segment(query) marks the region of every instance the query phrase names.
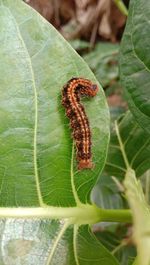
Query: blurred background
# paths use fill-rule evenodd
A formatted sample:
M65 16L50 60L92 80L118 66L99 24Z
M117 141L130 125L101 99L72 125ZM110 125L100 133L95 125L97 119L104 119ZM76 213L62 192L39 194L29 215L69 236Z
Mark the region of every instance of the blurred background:
M108 40L114 43L120 40L124 27L126 19L125 14L121 10L120 6L122 1L110 0L26 0L24 1L34 8L44 17L50 22L52 23L54 27L58 29L65 38L69 40L76 39L80 39L88 41L93 46L97 41L101 40L105 41ZM129 0L124 0L124 4L127 8Z
M52 24L84 59L94 73L99 82L101 83L106 93L107 98L113 118L116 118L117 115L123 112L126 108L126 103L123 98L119 80L118 57L120 41L123 33L126 21L129 0L52 0L23 0L29 5L35 9Z

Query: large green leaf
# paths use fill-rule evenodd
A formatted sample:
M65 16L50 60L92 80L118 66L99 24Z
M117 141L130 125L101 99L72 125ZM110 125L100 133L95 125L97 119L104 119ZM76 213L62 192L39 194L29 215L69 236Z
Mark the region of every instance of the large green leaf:
M0 147L0 207L0 217L6 217L10 216L21 217L59 218L59 221L46 221L47 229L44 225L42 233L37 221L19 221L24 223L22 230L15 219L11 225L12 220L8 220L9 227L5 230L6 226L2 221L1 236L1 249L0 253L1 264L13 264L17 265L24 264L36 264L41 265L60 264L69 265L78 264L82 265L87 264L118 265L117 261L96 239L86 226L78 226L78 224L87 224L97 220L97 210L95 206L88 205L90 192L104 166L109 136L109 114L103 91L101 87L97 96L91 100L84 100L85 108L91 124L93 147L93 160L96 167L92 170L77 171L77 167L68 119L65 116L65 112L61 104L61 91L64 84L73 76L81 76L96 81L94 76L84 62L51 25L47 22L37 13L20 0L0 0L0 57L1 61L0 68ZM41 234L37 236L38 228Z
M129 164L135 171L137 176L140 176L150 168L150 139L149 134L142 129L138 124L130 112L128 111L125 115L120 118L116 124L116 126L118 129L123 145ZM111 137L109 148L108 155L106 163L105 170L110 176L116 176L120 178L121 179L125 176L126 170L126 165L123 156L120 144L118 138L115 128L112 132Z
M150 94L150 58L149 54L150 46L150 29L149 25L150 13L150 5L149 1L145 0L131 0L130 3L129 14L126 28L124 34L121 47L120 62L120 68L122 84L124 86L126 94L130 109L141 126L150 134L150 106L149 102Z
M93 160L96 167L92 170L77 171L77 166L74 158L74 174L71 168L72 154L72 144L71 133L68 120L65 116L65 112L61 104L61 91L64 84L73 76L80 76L91 79L96 82L95 78L85 63L49 23L44 20L40 15L21 1L0 0L0 56L1 60L0 69L0 118L1 122L0 127L0 183L1 187L0 200L0 206L17 206L42 205L43 203L55 206L74 206L79 198L80 202L85 202L89 201L89 194L96 180L104 165L109 135L109 116L105 98L101 86L97 96L91 100L84 100L86 111L89 118L92 131L93 153Z

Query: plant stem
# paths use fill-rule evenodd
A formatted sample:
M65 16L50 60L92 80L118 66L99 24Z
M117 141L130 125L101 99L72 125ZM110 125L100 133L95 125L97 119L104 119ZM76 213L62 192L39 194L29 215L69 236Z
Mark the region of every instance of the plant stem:
M132 222L132 218L131 211L129 210L125 210L101 209L94 205L85 204L83 204L77 207L55 207L51 206L43 207L26 208L28 207L8 208L0 208L0 218L31 218L31 219L35 218L46 219L46 218L51 219L68 219L70 223L75 224L81 225L84 224L93 224L99 222Z
M120 147L124 161L127 169L131 168L130 167L127 156L126 155L124 145L122 141L118 126L117 121L115 121L115 126L116 132Z
M128 16L128 11L125 5L122 1L123 0L114 0L114 1L118 8L122 13L123 14L126 16Z
M121 250L121 248L122 248L127 245L125 243L123 240L119 245L114 248L112 252L111 250L111 254L113 255L117 253L117 252Z
M149 199L150 189L150 171L149 169L146 173L146 179L145 192L145 196L147 203L149 203Z
M131 223L132 221L132 217L131 210L127 210L117 209L119 210L111 209L101 209L101 221L110 222L127 222Z

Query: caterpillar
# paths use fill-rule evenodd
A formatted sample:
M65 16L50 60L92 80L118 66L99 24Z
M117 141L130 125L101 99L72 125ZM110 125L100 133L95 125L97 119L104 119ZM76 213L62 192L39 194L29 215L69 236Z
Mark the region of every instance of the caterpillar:
M91 137L91 132L88 118L86 114L83 106L80 101L80 96L88 96L92 97L96 95L98 91L98 86L87 79L75 77L73 77L63 86L62 95L62 104L64 107L66 112L66 116L70 119L70 125L73 130L73 131L72 135L75 141L76 147L76 156L78 163L78 169L80 170L85 169L89 169L93 168L94 165L92 161L91 144L92 146Z

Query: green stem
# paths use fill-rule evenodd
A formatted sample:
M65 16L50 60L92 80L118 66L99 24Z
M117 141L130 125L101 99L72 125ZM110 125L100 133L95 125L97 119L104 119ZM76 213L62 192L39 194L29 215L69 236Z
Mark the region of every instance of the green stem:
M132 217L131 210L127 210L117 209L119 210L111 209L101 209L101 214L100 212L101 217L101 221L110 222L126 222L131 223L132 221Z
M149 203L149 199L150 189L150 171L149 169L146 173L146 179L145 192L145 196L147 203Z
M128 16L128 11L126 7L122 1L123 0L114 0L114 1L118 8L122 13L123 14L126 16Z
M122 141L118 126L117 121L115 121L115 126L116 132L120 147L124 161L127 169L130 169L130 167L127 156L126 155L124 145Z
M72 224L82 225L83 224L93 224L99 222L132 222L132 218L131 211L129 210L123 210L101 209L94 205L84 204L81 205L77 207L55 207L51 206L43 207L37 207L29 208L25 207L11 208L0 208L0 218L31 218L31 219L35 218L46 219L46 218L51 219L68 219L69 223Z
M112 256L113 255L117 253L119 251L125 246L126 246L125 242L123 241L117 246L115 246L117 247L112 250L114 251L111 251Z

